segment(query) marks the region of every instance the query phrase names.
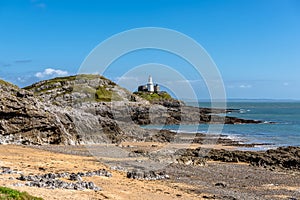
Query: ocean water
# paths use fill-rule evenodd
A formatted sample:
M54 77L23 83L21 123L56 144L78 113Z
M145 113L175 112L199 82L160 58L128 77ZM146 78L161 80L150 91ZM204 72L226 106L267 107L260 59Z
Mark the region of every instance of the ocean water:
M229 116L233 116L246 119L250 119L261 120L267 122L276 122L273 124L266 123L260 124L246 124L224 125L221 134L231 138L236 139L245 143L266 143L269 145L262 145L262 149L272 148L280 146L300 146L300 102L227 102L227 108L239 109L237 111L227 114ZM175 131L179 129L182 131L191 132L199 132L206 133L208 129L208 125L179 125L172 125L168 126L164 126L163 128ZM202 107L210 107L209 103L198 103ZM188 103L191 105L196 105L198 104ZM156 128L154 127L146 127L149 128Z

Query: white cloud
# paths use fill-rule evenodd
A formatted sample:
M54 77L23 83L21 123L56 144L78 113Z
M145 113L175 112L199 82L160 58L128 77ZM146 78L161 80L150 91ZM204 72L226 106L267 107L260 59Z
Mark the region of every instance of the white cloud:
M139 81L138 77L133 77L124 76L120 77L116 77L115 79L117 82L124 81Z
M16 79L20 82L25 83L26 81L27 80L23 77L19 77Z
M180 80L168 81L171 83L191 83L189 84L196 83L203 82L203 80L191 80L185 79L187 80Z
M61 70L57 69L48 68L46 69L42 72L38 72L34 75L36 76L34 77L41 78L52 76L64 76L68 75L68 72L66 71Z
M252 85L245 85L243 84L238 87L242 88L252 88Z

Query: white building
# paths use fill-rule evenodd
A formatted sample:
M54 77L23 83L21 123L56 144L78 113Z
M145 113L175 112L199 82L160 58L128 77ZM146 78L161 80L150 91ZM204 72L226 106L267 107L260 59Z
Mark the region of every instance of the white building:
M138 91L141 92L145 92L158 93L160 92L160 88L158 84L156 84L154 85L151 74L148 79L148 83L145 85L141 85L138 87Z
M147 88L149 92L154 92L154 85L152 80L152 76L150 75L148 79Z

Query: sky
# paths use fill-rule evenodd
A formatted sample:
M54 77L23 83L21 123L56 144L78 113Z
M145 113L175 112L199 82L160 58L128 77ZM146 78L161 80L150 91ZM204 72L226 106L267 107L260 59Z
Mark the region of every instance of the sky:
M22 87L26 86L38 81L59 76L73 75L79 72L81 64L93 49L102 42L114 35L131 29L147 27L158 27L175 30L193 39L203 47L216 65L221 75L226 91L227 98L266 99L300 99L300 1L296 0L161 0L75 0L0 0L0 78ZM189 98L189 93L184 93L183 89L177 90L182 82L176 75L172 75L169 71L175 71L186 78L199 99L209 98L210 91L202 77L196 74L192 66L183 59L170 53L152 49L146 49L124 55L114 62L103 75L117 82L122 86L134 91L139 84L146 83L149 73L153 76L154 81L164 86L170 91L176 91L180 97Z

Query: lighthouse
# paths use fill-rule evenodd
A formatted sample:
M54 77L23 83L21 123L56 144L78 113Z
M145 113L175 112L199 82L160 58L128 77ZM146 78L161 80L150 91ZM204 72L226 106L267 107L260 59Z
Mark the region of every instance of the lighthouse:
M138 86L138 92L145 92L156 93L160 93L160 86L157 84L154 85L151 74L148 79L148 80L147 84Z
M154 85L152 80L152 76L150 75L148 79L147 88L149 93L150 92L154 92Z

